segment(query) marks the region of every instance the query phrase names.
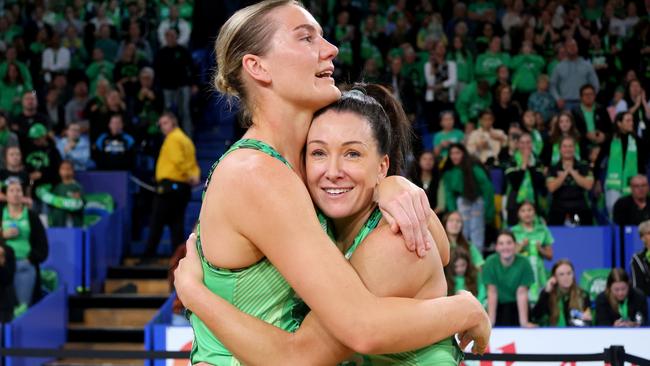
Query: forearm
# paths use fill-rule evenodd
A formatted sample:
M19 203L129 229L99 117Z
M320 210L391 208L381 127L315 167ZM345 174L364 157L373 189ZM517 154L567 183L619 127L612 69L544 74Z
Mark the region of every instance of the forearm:
M563 185L564 179L563 177L559 176L560 177L549 179L546 184L549 192L549 193L553 193Z
M548 245L546 246L542 246L539 248L539 252L542 257L547 260L552 260L553 256L553 250L552 246Z
M573 176L577 184L577 185L586 190L591 190L594 184L594 182L593 178L588 178L576 173Z
M522 326L529 323L528 312L529 314L528 303L528 291L526 287L521 287L517 289L517 305L519 317L519 321Z
M496 321L496 316L498 300L498 294L496 288L492 285L488 285L488 292L487 296L488 302L488 314L492 325L495 325Z

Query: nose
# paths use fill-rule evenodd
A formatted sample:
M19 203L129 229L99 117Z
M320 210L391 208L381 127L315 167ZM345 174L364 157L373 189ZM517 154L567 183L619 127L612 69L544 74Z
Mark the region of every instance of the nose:
M323 47L322 45L320 54L321 58L327 60L331 60L335 58L337 56L339 51L337 47L328 41L324 38L322 38L323 42Z
M343 172L341 168L341 164L339 163L339 159L335 158L330 158L327 164L327 170L325 174L326 179L330 181L335 181L343 177Z

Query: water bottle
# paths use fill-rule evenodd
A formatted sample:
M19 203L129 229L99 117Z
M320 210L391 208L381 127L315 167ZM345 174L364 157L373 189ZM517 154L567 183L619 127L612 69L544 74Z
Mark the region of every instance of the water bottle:
M644 320L641 312L637 312L635 315L635 320L636 324L640 326L643 325Z
M580 226L580 216L579 218L578 214L574 214L573 217L573 226Z
M570 312L571 321L572 325L577 327L581 327L585 326L585 323L583 319L582 320L583 314L580 310L576 309L571 309Z

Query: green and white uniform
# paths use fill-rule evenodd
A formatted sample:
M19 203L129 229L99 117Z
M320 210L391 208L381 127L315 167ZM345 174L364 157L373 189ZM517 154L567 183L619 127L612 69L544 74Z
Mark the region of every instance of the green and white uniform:
M200 222L197 226L197 248L201 259L204 276L204 284L214 293L225 299L240 310L244 312L287 331L294 331L298 327L303 314L293 315L297 310L301 309L301 302L297 299L293 290L274 266L265 258L247 268L236 270L217 268L207 261L202 251ZM194 333L194 340L191 353L191 364L202 362L220 366L235 366L241 364L212 333L204 323L195 314L191 314L190 319ZM291 168L291 164L270 146L262 141L247 139L242 139L236 143L213 165L204 188L204 195L215 168L221 160L231 152L240 149L251 149L258 150L283 162L287 167Z
M440 365L445 366L458 365L463 358L463 354L453 337L414 351L394 354L378 355L354 355L352 359L341 364L341 366L381 366L396 365L411 366ZM345 253L346 259L350 259L354 252L368 235L377 227L382 218L381 210L375 208L362 228L355 238L352 245ZM324 224L321 216L321 224Z

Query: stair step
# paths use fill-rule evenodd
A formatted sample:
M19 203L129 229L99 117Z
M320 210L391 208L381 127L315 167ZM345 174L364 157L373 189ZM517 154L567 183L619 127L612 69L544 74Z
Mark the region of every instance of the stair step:
M127 267L140 266L142 265L138 262L140 262L141 258L139 257L124 257L123 260L123 266ZM167 258L152 258L149 263L148 266L154 265L167 267L169 263L169 259Z
M145 360L129 359L84 359L70 358L68 359L64 359L53 361L48 362L43 365L46 366L86 366L90 365L97 366L111 366L115 365L124 366L142 366L145 364Z
M108 270L107 278L116 279L166 279L168 275L168 266L152 265L143 265L141 266L118 266L110 267Z
M124 292L123 290L127 287L134 286L134 292L138 294L169 295L170 291L169 282L165 279L107 279L104 286L104 292L107 293Z
M75 295L69 297L69 308L72 309L109 308L118 309L123 308L142 309L153 308L158 309L167 300L168 296L166 295L149 295L127 294L92 294L88 295Z
M106 343L113 343L118 342L123 343L127 342L136 343L144 343L144 329L141 327L89 327L82 324L74 323L68 323L67 338L68 342L83 342Z
M150 309L126 309L104 308L92 308L84 310L83 319L83 325L90 327L144 327L155 315L158 311L158 308Z

